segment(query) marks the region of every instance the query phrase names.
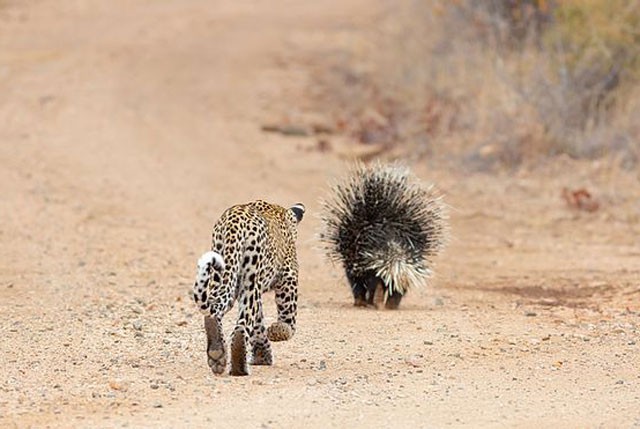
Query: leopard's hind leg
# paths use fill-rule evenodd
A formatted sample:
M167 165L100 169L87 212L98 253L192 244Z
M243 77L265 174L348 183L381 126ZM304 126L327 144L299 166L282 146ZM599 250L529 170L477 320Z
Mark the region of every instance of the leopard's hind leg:
M214 274L214 285L218 285L212 291L213 304L211 307L211 314L204 317L204 322L207 340L207 362L214 374L223 374L226 368L228 358L222 325L222 317L233 307L235 296L235 291L230 288L225 289L220 286L220 278ZM232 285L235 281L235 276L226 273L222 281Z
M260 296L258 301L256 317L253 328L251 337L252 353L252 365L272 365L273 360L270 341L267 336L264 320L262 300Z
M207 340L207 356L208 364L214 374L222 374L226 368L227 358L226 347L223 334L221 319L216 316L204 316L204 323Z
M239 308L238 320L231 339L231 365L230 374L236 376L249 375L249 367L247 357L247 347L250 343L250 336L253 330L255 319L255 305L260 298L260 290L255 284L255 274L249 274L247 280L243 286L238 298Z

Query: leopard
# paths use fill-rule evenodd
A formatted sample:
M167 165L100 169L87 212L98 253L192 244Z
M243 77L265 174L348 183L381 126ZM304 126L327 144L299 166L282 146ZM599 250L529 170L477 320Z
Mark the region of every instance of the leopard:
M204 253L197 262L197 274L193 289L193 298L199 310L204 316L204 326L207 340L206 351L208 365L215 376L224 374L229 360L230 364L229 374L233 376L249 376L249 346L251 350L251 365L273 365L271 342L286 341L292 338L296 330L298 291L298 263L296 247L298 225L301 221L305 212L305 206L300 202L288 208L260 200L247 203L235 205L224 211L213 227L211 250ZM263 308L262 294L274 290L278 319L266 329ZM233 308L234 302L238 302L238 314L235 326L231 334L229 352L224 338L222 322L223 316Z

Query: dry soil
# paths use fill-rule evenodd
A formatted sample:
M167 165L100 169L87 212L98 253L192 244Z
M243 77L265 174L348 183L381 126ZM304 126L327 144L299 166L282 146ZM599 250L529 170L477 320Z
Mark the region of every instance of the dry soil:
M625 173L604 163L577 163L563 158L533 171L510 175L464 175L427 167L423 161L412 165L418 177L438 183L451 207L452 243L437 263L437 276L428 288L411 292L397 313L354 308L342 271L325 260L317 244L319 199L331 178L343 174L347 164L334 150L320 151L314 139L261 132L260 125L304 103L312 83L309 59L320 46L347 42L374 21L380 2L357 0L315 2L287 0L270 1L128 0L99 1L3 0L0 9L0 427L218 427L223 428L440 427L640 427L640 189L637 173ZM301 269L299 329L292 341L274 344L274 366L254 368L250 377L214 377L206 364L202 321L189 297L197 257L208 248L211 225L227 206L259 198L285 205L303 201L308 213L300 227L299 254ZM571 210L561 197L563 187L587 187L598 199L601 207L593 213ZM267 294L267 316L274 320L273 296Z

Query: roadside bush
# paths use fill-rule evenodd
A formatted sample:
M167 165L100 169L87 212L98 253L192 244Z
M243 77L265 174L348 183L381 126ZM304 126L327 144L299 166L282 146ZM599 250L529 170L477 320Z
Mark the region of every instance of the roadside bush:
M538 162L561 153L582 159L616 155L625 166L636 165L640 152L640 112L638 102L640 67L640 2L632 0L495 0L479 2L472 0L434 1L391 4L369 36L370 42L334 58L332 69L321 78L325 106L340 106L336 114L344 130L362 144L379 144L403 155L451 161L472 169L488 170Z

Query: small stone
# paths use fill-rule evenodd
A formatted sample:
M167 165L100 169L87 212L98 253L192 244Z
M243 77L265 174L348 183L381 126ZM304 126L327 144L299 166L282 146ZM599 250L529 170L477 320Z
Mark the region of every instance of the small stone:
M443 306L444 304L444 302L442 298L440 297L435 297L433 300L433 305L438 306Z
M150 388L154 390L157 390L159 387L159 385L155 383L151 383L153 384L150 384Z
M153 408L163 408L163 405L160 403L155 403L153 406Z
M135 330L140 331L142 330L142 323L138 320L136 320L132 322L132 325Z
M322 371L326 370L327 366L326 367L326 362L324 360L320 360L319 364L318 365L317 369Z
M429 340L426 340L422 342L424 343L422 344L427 345L433 345L433 342Z
M406 364L412 367L417 368L421 367L423 365L415 358L406 358L405 361Z
M112 390L121 391L125 391L127 390L127 386L124 384L113 380L109 382L109 386Z
M624 381L623 380L619 380L614 384L619 385L625 384L624 383Z
M308 380L307 385L310 386L315 386L318 382L315 378L311 378L313 379Z
M537 316L537 313L532 311L527 311L523 314L527 317L533 317Z

